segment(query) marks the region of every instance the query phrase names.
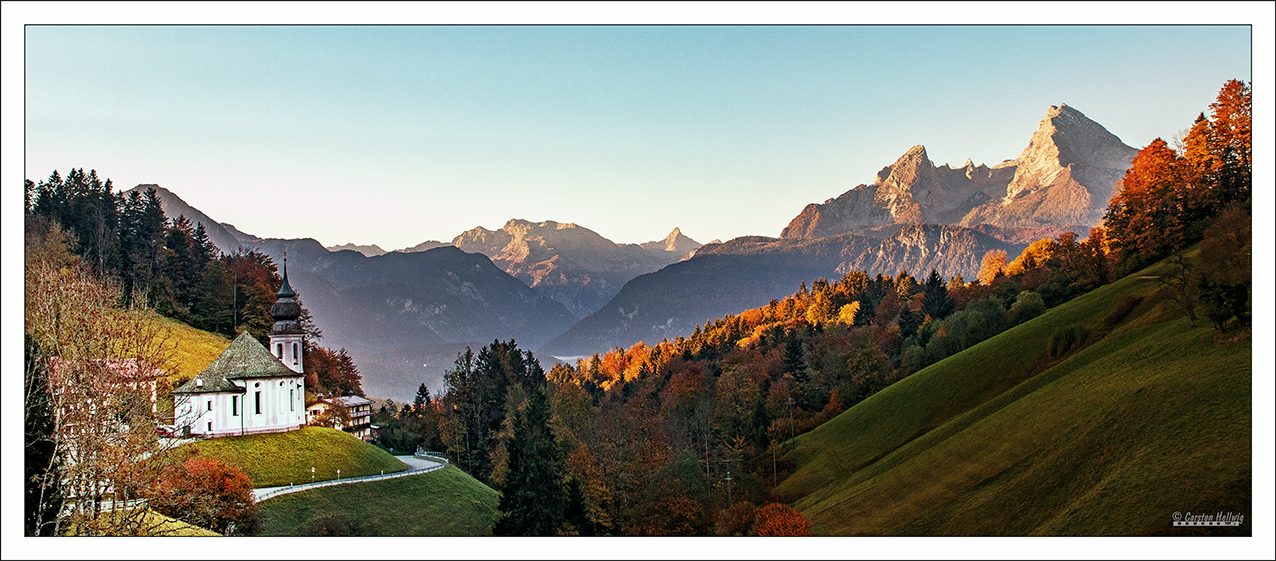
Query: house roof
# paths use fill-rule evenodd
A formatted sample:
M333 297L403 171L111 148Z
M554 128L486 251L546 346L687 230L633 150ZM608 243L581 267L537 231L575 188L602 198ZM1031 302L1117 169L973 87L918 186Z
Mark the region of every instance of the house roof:
M245 390L229 380L262 378L295 377L300 375L285 366L256 339L244 331L207 367L196 377L177 389L173 393L196 393L241 392Z
M333 397L332 402L336 403L348 408L365 405L369 405L375 403L371 400L360 396L353 396L345 396L334 398Z
M80 379L99 384L108 384L112 381L121 381L127 383L147 382L155 380L166 375L162 371L142 362L135 358L117 359L96 359L84 361L69 361L59 357L53 357L49 359L50 376L59 381L65 376L72 375L69 371L79 368L85 375ZM119 376L118 378L103 376L107 372Z

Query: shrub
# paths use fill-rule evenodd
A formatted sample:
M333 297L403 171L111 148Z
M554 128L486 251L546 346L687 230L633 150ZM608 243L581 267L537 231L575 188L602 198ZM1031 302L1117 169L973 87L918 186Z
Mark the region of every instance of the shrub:
M780 503L772 503L756 510L754 533L759 536L810 536L810 524L799 511Z
M1044 301L1040 295L1035 292L1027 291L1022 291L1016 298L1015 302L1011 307L1009 313L1009 326L1017 325L1035 317L1043 313L1046 309Z
M1080 347L1088 336L1088 331L1082 326L1076 324L1072 324L1056 330L1051 334L1047 343L1047 353L1050 358L1059 358Z
M756 508L751 502L745 501L736 503L724 511L718 518L715 525L716 535L721 536L747 536L755 521L755 514Z

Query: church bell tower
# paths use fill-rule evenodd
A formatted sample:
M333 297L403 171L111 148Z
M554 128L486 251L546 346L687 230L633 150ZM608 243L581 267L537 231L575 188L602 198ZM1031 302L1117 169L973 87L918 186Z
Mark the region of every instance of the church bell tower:
M287 270L287 257L285 252L282 283L277 295L277 302L272 306L270 313L275 322L272 327L270 335L270 351L287 367L299 374L303 373L303 359L302 352L304 332L297 321L301 312L300 304L295 300L296 294L289 284Z

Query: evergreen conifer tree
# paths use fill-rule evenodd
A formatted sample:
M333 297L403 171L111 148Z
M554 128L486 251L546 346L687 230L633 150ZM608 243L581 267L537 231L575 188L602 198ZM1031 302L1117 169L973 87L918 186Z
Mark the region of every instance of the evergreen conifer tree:
M922 303L922 311L936 320L942 319L955 312L956 304L949 294L946 286L942 278L935 269L932 269L928 278L924 284L924 297Z
M530 392L526 403L515 413L513 438L509 441L509 468L498 509L501 514L493 530L495 535L523 536L555 536L567 521L568 497L563 485L564 466L549 425L551 414L546 388L541 384Z

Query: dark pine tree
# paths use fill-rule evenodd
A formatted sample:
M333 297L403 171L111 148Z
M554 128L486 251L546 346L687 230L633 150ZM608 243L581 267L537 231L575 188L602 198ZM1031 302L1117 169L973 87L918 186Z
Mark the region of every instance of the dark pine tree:
M430 393L426 384L422 383L417 390L414 401L414 406L421 407L430 402Z
M929 276L924 284L924 295L922 303L922 312L936 320L943 319L955 311L956 303L948 293L945 282L935 269L932 269Z
M794 374L795 376L804 375L806 367L805 356L802 340L797 336L795 332L791 331L786 334L786 338L783 353L783 361L785 372Z
M501 514L492 532L496 535L517 536L556 536L566 523L569 503L566 490L563 485L564 467L549 424L551 413L546 387L540 385L530 392L526 403L514 414L514 436L509 443L509 468L498 509Z

